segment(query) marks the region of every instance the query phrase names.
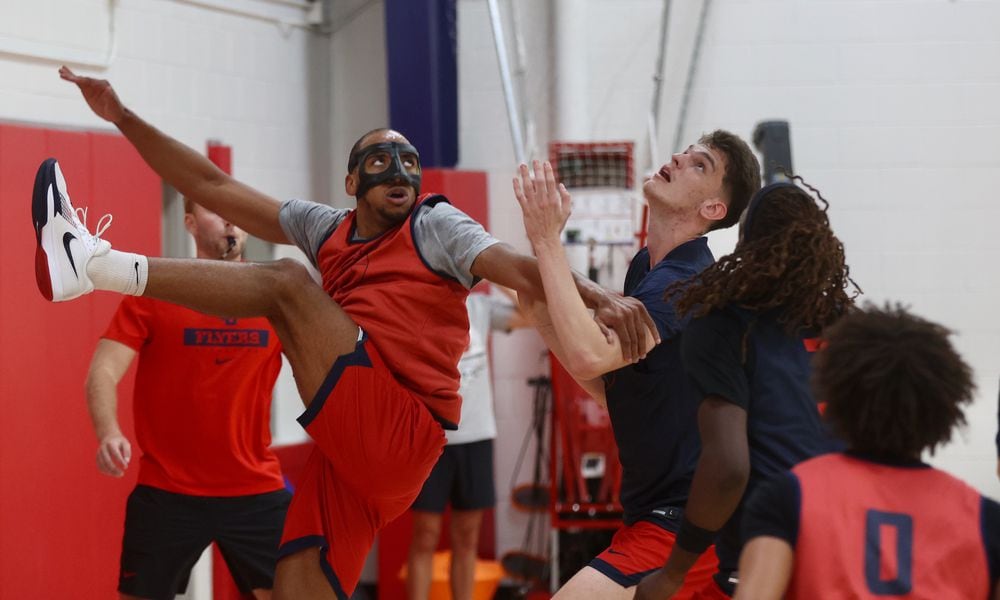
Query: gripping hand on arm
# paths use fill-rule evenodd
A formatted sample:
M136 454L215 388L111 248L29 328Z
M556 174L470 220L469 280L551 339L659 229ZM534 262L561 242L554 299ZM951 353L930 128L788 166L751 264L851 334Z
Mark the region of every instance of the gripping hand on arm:
M59 71L61 78L76 85L93 112L99 117L114 124L137 150L148 165L162 178L186 197L257 237L273 243L290 243L280 226L278 218L281 202L234 179L222 171L203 155L161 132L141 119L124 105L108 81L79 76L64 65Z

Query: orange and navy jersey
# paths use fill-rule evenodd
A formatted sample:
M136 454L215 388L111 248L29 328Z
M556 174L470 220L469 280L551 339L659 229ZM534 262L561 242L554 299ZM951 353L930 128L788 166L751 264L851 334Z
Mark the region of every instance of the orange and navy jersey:
M388 367L400 383L422 400L447 429L455 429L460 418L459 371L457 365L469 341L469 323L465 303L469 290L457 280L433 270L420 254L415 242L413 224L417 213L447 200L442 196L423 195L419 198L412 211L403 223L370 240L354 240L356 212L350 212L319 248L316 263L323 279L323 287L344 311L367 333Z
M284 487L279 461L270 449L270 410L273 387L281 366L280 345L266 318L226 319L206 315L183 307L145 297L124 298L103 337L126 345L139 352L134 395L135 438L142 452L138 483L177 493L201 496L232 496L265 493Z
M943 472L920 463L892 464L870 460L857 455L836 453L806 461L760 488L748 504L744 522L745 539L769 535L788 541L795 549L793 570L786 597L791 600L819 598L990 599L1000 576L1000 504L985 498L968 485Z

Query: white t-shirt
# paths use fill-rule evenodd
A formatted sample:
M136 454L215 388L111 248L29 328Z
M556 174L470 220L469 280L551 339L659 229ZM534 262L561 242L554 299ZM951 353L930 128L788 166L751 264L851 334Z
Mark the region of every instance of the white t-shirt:
M470 321L470 343L458 365L461 376L460 394L463 399L461 418L456 431L446 431L447 444L461 444L496 438L497 431L493 405L492 386L488 352L489 333L491 329L506 331L514 310L513 306L485 294L475 293L469 295L466 302Z

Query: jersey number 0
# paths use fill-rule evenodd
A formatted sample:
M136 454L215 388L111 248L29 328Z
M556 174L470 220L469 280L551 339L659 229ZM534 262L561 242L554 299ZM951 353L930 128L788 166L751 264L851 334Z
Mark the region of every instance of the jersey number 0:
M911 516L903 513L884 512L872 509L866 513L865 544L865 578L869 590L875 595L900 595L910 593L912 586L913 532L913 521ZM895 538L895 547L886 547L886 541L890 541ZM891 575L893 562L895 566L895 577ZM891 578L883 578L886 573Z

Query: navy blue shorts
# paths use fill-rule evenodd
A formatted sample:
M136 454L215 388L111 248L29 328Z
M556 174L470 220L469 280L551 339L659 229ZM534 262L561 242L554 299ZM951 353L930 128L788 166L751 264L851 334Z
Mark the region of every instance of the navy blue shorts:
M443 513L449 502L454 510L480 510L493 507L496 502L496 497L493 473L493 439L461 444L447 445L412 506L413 510L435 513Z
M171 600L186 589L191 570L209 543L216 543L240 591L245 594L254 589L271 589L281 533L291 494L284 489L261 494L232 497L203 497L174 493L139 484L128 497L118 588L121 593L144 598Z

